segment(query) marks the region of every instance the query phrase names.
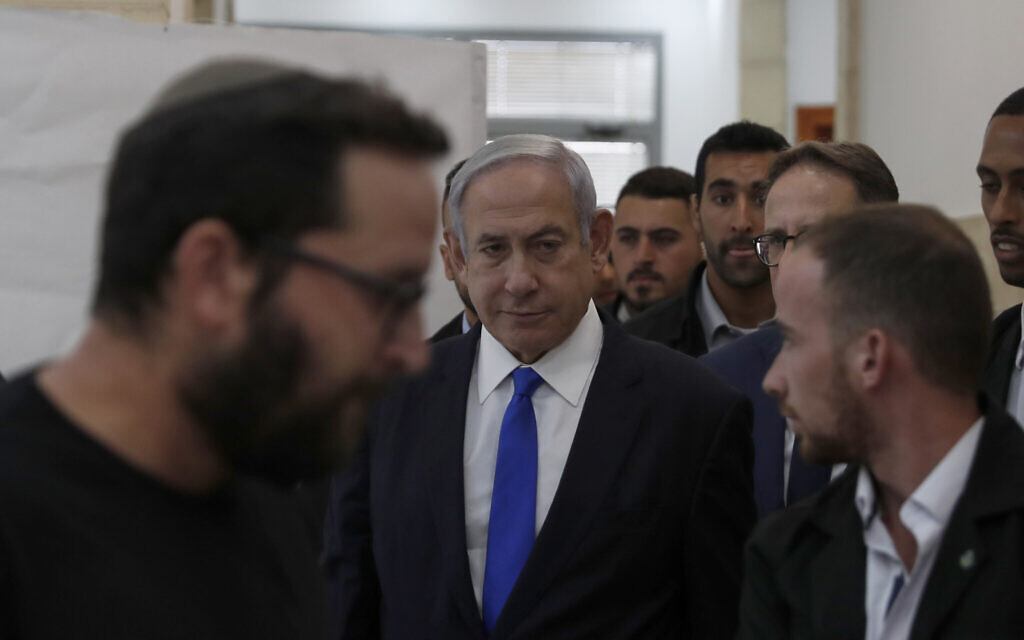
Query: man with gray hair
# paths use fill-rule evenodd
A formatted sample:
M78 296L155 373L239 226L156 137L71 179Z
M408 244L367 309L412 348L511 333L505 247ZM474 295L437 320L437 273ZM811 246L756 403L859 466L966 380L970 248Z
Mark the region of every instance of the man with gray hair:
M596 209L594 185L583 159L553 138L518 134L500 138L476 152L454 178L450 195L454 265L465 281L481 322L466 334L435 344L431 368L397 388L378 408L354 467L336 480L325 526L329 598L338 637L434 638L727 637L735 631L742 544L754 520L749 402L689 359L660 345L631 338L591 302L597 274L604 265L612 227L610 212Z

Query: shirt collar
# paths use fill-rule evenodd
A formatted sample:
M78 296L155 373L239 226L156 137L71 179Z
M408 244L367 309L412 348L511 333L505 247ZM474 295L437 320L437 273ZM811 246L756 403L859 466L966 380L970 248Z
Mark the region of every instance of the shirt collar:
M744 329L730 325L724 312L715 298L710 288L707 275L709 266L702 274L700 282L700 289L696 301L697 311L709 350L717 334L723 330L734 336L744 335L753 331L753 329Z
M467 315L464 310L461 319L461 326L463 335L472 329L472 325L469 323Z
M619 301L618 306L616 310L616 316L620 323L624 323L631 319L631 315L628 309L624 298Z
M599 357L603 340L603 327L595 306L591 300L586 312L570 336L531 365L544 381L573 406L577 406L581 399L584 387ZM520 366L527 366L520 362L492 335L484 324L481 329L481 338L477 358L478 401L482 404L498 385Z
M1018 370L1024 368L1024 305L1021 305L1021 312L1022 338L1019 344L1015 361L1015 365Z
M964 488L979 441L984 417L977 420L961 437L910 496L907 501L916 505L930 516L935 522L944 527L948 522L955 504ZM859 473L855 497L855 503L865 528L869 526L877 512L876 495L872 478L866 467L862 466Z

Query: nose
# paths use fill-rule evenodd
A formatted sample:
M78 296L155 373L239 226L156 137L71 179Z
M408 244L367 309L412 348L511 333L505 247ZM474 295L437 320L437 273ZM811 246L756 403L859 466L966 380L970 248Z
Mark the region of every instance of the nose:
M637 263L652 263L654 260L654 250L653 245L646 236L641 236L637 246Z
M394 327L393 332L386 339L383 349L382 358L391 370L400 374L410 374L418 372L426 368L430 357L429 345L425 339L422 328L422 320L420 308L418 306L403 317Z
M525 255L517 252L508 262L508 270L505 281L505 291L515 298L523 298L534 292L538 286L538 282L529 260Z
M753 230L756 216L763 215L763 210L746 195L740 195L736 201L736 206L732 220L732 231L744 234L750 234Z
M786 391L784 376L782 374L778 356L776 357L766 374L762 384L764 391L771 396L779 400L784 398Z
M1004 226L1016 226L1024 217L1024 201L1018 194L1018 189L1007 182L1000 190L987 215L991 227Z

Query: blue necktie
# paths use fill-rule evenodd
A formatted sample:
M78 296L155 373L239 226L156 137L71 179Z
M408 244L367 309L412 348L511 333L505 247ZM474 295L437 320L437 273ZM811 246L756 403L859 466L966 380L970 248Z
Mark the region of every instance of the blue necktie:
M501 424L488 530L488 537L482 603L483 619L487 633L491 632L529 554L535 539L536 494L538 457L536 420L531 399L532 394L544 380L531 368L518 368L512 374L514 385L514 395L507 408Z

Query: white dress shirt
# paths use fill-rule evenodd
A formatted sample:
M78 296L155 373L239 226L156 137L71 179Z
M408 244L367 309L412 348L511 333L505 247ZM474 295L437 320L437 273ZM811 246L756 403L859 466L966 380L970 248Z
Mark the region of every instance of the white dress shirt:
M707 269L706 267L700 281L700 290L695 301L696 310L702 326L708 352L712 351L756 330L757 328L746 329L731 325L713 294L708 283Z
M1019 344L1016 357L1010 379L1006 410L1017 420L1018 424L1024 426L1024 389L1021 388L1024 386L1024 304L1021 308L1022 339Z
M629 310L624 299L623 299L618 306L616 313L616 317L620 323L624 324L631 319L632 315Z
M538 468L536 506L536 532L540 531L552 502L572 444L603 343L603 328L595 306L592 302L571 336L531 365L523 365L483 327L468 391L464 443L464 484L467 551L472 582L478 606L481 607L491 500L501 423L514 389L511 373L518 367L531 366L544 381L533 394L532 401L537 424Z
M864 541L867 548L865 604L867 640L904 639L909 637L919 604L952 512L964 488L977 448L983 422L982 417L967 431L903 504L899 512L900 520L916 540L917 552L912 570L908 572L896 551L889 532L879 516L874 485L870 474L864 467L860 469L855 499L857 509L864 525ZM968 550L961 562L973 561L973 556L967 559ZM902 578L902 588L895 588Z

